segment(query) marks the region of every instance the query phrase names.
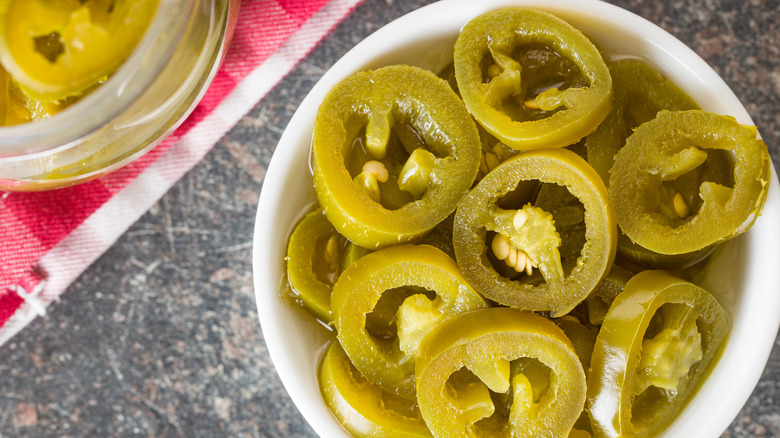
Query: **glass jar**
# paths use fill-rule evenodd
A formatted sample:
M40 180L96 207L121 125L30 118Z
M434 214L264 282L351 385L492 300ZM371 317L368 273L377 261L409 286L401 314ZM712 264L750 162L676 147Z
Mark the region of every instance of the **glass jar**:
M157 145L183 121L202 97L214 77L225 54L238 14L240 0L160 0L158 10L145 34L134 51L108 80L76 103L47 119L8 127L0 127L0 190L11 191L45 190L72 185L92 179L116 169L139 157Z

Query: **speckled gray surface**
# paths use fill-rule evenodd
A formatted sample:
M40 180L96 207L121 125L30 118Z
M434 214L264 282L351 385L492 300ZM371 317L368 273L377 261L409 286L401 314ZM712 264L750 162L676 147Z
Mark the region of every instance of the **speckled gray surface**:
M296 107L323 72L358 41L392 19L429 2L417 0L366 0L248 115L216 147L106 253L75 282L58 303L0 349L0 437L135 436L162 437L301 437L314 435L288 398L270 362L256 315L251 279L251 247L254 218L266 167L280 135ZM719 72L744 103L766 140L776 165L780 155L780 0L611 0L663 27L695 50ZM763 376L748 402L724 437L780 437L780 350L776 345Z

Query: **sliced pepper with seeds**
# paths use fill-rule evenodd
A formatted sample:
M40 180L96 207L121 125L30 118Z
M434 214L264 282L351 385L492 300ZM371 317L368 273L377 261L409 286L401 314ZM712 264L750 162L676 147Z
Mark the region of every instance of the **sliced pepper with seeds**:
M552 321L529 312L506 308L491 308L460 314L440 324L425 337L416 356L417 398L422 415L434 436L447 438L480 436L503 437L567 437L584 408L586 385L583 368L569 339Z
M286 259L288 280L297 301L317 318L327 324L331 323L330 298L333 285L341 271L369 251L345 240L328 221L321 209L316 209L305 216L296 226L289 239Z
M331 90L320 107L315 122L313 141L314 184L318 199L328 218L340 233L356 244L373 249L409 242L421 237L452 213L475 179L480 162L480 139L475 125L462 102L446 82L427 70L405 65L395 65L372 71L360 72L345 79Z
M613 437L639 437L652 436L669 424L700 380L704 377L728 328L726 313L713 296L704 289L662 271L644 271L631 278L611 306L599 331L591 360L591 368L588 378L588 403L592 427L598 436Z
M414 399L414 354L426 333L443 320L455 314L486 307L486 303L478 293L474 291L459 271L455 262L441 250L427 245L399 245L371 253L356 261L338 277L331 296L331 304L338 340L357 369L370 381L387 391L410 399Z
M455 45L454 66L458 89L468 109L485 129L507 145L522 150L565 146L575 143L595 129L610 111L612 92L612 80L608 69L598 49L579 31L564 21L546 12L520 9L507 9L487 13L473 19L462 28Z
M609 199L621 229L632 241L653 252L671 255L695 252L745 232L750 228L760 214L767 195L770 171L770 161L766 145L757 136L756 128L740 125L733 118L698 110L685 111L661 111L654 119L639 126L628 139L626 144L617 155L610 174ZM707 163L710 149L733 152L735 159L733 170L733 186L689 177ZM675 202L676 194L671 200L662 198L662 194L669 190L678 190L676 186L692 188L696 195L696 209Z
M581 157L565 149L548 149L521 153L507 160L485 176L461 203L456 211L453 235L454 248L459 267L472 286L487 298L506 306L535 311L550 311L553 316L561 316L569 312L590 293L608 271L614 258L617 239L616 223L608 204L606 188L600 178ZM526 202L518 193L533 192L532 186L538 182L563 186L584 205L585 240L579 255L573 263L563 266L560 253L561 238L552 214L539 207ZM525 282L522 278L516 279L501 268L502 264L510 265L516 270L532 274Z

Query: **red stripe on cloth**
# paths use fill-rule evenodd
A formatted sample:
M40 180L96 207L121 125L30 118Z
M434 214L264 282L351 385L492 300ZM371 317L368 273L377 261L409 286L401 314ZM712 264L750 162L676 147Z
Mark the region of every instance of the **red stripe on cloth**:
M3 205L3 216L9 215L14 220L24 223L32 238L36 239L43 247L50 248L60 241L62 237L68 233L88 217L90 213L110 198L110 193L100 184L93 184L90 186L78 185L65 190L29 193L23 196L13 195L8 197Z
M8 287L14 279L9 277L9 273L17 274L30 268L30 260L35 259L58 243L70 232L87 218L97 208L110 198L111 194L99 184L75 186L65 190L9 195L3 202L0 211L0 240L2 247L0 254L0 290Z
M0 202L0 327L10 318L24 301L10 289L34 268L39 259L60 242L110 198L124 188L153 163L180 138L207 115L234 89L237 84L271 55L309 18L325 4L328 0L243 0L232 43L221 68L202 100L180 127L171 135L148 153L124 167L99 179L72 187L46 192L14 193Z
M24 301L21 297L11 290L6 290L4 293L0 291L0 325L2 325L9 320Z
M327 0L314 0L306 2L302 2L299 0L279 0L279 5L294 19L299 23L299 25L315 13L327 3Z
M256 66L264 61L304 22L325 4L328 0L282 0L278 1L266 0L242 3L242 14L253 17L253 21L238 19L230 51L227 55L223 69L224 73L233 78L237 82Z

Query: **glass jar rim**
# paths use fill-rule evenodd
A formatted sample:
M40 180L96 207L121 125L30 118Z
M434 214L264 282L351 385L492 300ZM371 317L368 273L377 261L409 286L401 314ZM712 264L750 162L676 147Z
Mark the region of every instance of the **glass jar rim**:
M5 127L0 127L0 159L13 159L13 157L29 157L36 154L49 153L68 148L72 144L97 129L129 107L144 91L149 83L154 80L167 64L185 32L189 20L199 0L160 0L155 15L145 33L133 51L117 70L102 84L89 94L61 112L43 120ZM176 13L162 13L167 10Z

